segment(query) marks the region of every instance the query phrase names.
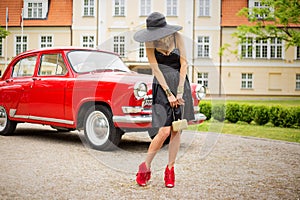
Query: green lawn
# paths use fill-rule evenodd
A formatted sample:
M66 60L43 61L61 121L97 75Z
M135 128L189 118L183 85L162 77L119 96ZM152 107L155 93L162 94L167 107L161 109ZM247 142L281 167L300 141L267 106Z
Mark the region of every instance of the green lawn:
M189 126L190 131L191 130L195 130L203 132L215 132L227 134L231 134L243 136L249 136L262 138L266 138L270 139L287 141L292 142L296 142L300 143L300 129L286 128L263 126L244 124L239 124L225 123L217 122L205 121L205 122L199 125L193 125Z
M267 125L263 126L256 125L244 123L238 123L234 124L225 122L223 123L209 120L199 125L195 125L189 126L189 130L196 130L204 132L215 132L227 134L231 134L244 136L248 136L278 140L300 143L300 129L288 128L272 127ZM204 101L210 101L213 103L240 103L260 105L267 105L272 106L272 105L295 106L300 106L300 98L287 98L283 97L281 98L261 98L245 99L241 98L240 100L235 99L203 100Z

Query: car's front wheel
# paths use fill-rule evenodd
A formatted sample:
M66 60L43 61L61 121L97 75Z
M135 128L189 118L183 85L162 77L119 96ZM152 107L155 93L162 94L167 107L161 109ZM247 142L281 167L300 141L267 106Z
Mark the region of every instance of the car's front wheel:
M11 135L12 135L16 128L17 123L14 121L12 121L8 118L7 113L4 107L0 106L0 135L6 135L4 136Z
M84 131L86 139L90 146L95 149L100 150L115 150L118 145L121 139L123 132L119 129L114 126L112 119L112 114L110 110L106 107L101 105L96 105L89 108L85 116L84 123Z

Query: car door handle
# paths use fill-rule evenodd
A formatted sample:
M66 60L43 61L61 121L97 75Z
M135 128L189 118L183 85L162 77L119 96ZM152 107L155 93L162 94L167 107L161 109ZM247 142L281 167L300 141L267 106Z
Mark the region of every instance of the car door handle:
M13 80L12 79L11 79L4 80L8 83L13 82Z
M41 78L34 77L32 78L35 82L37 80L41 80Z

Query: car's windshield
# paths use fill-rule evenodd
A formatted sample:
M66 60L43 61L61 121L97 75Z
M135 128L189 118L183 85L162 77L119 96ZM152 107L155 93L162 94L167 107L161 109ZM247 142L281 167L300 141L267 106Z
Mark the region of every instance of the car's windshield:
M98 71L112 70L115 71L123 71L127 72L131 71L128 68L120 58L116 55L108 53L96 51L76 50L77 51L72 51L67 54L69 60L71 65L76 72L80 73Z

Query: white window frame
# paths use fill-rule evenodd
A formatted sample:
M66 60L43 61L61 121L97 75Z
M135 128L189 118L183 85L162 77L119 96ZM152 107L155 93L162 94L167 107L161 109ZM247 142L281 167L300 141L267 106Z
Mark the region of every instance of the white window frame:
M82 16L93 17L95 16L95 2L96 0L82 0ZM85 1L87 1L88 4L86 5L85 6ZM87 13L85 13L85 9L87 9ZM90 13L93 12L92 14Z
M39 44L40 48L53 47L54 45L54 39L53 35L40 35L39 38ZM42 42L42 37L46 37L46 42ZM50 42L48 42L48 39L50 36L52 41ZM42 45L47 45L43 47Z
M140 11L140 16L147 16L151 13L152 7L152 0L142 0L138 1L140 2L140 7L139 5Z
M201 17L207 17L211 16L211 0L199 0L198 3L198 16Z
M295 88L296 90L300 90L300 74L298 73L297 73L295 78L296 80L295 84Z
M211 37L206 35L205 36L203 35L199 35L197 38L197 58L210 58L211 52ZM208 47L208 51L206 55L206 47ZM199 42L199 39L202 38L202 42ZM208 42L204 41L208 38ZM200 56L200 49L202 53Z
M28 50L29 39L28 35L23 35L23 37L22 39L22 35L15 35L14 40L14 52L15 56L19 54ZM23 48L22 45L21 48L20 52L18 52L18 48L17 45L21 45L23 44ZM19 38L20 36L22 41L20 42L17 42L17 40L18 36ZM26 42L24 42L24 38L26 38ZM23 41L23 43L22 42Z
M239 47L240 55L241 53L242 58L259 59L284 59L284 43L281 39L279 43L279 38L274 38L261 40L261 39L253 37L246 37L245 42L241 43ZM275 52L275 56L272 55L273 51ZM245 54L244 55L243 50L245 50ZM252 40L252 43L248 41ZM248 52L252 50L252 53ZM276 42L274 44L273 40L274 41Z
M23 18L36 19L46 19L47 17L49 4L48 6L48 0L24 0L23 11ZM42 4L41 11L42 12L41 16L35 15L37 16L29 16L29 12L30 6L29 8L29 3L37 4L40 3Z
M138 55L138 60L141 61L147 61L148 59L146 53L146 48L145 43L141 42L140 44L139 42ZM142 57L141 55L142 53Z
M253 85L254 85L253 81L253 77L254 77L253 73L242 73L241 76L241 89L253 89ZM243 76L244 75L247 77L243 78ZM251 75L251 78L248 77ZM250 85L251 83L251 87ZM244 84L246 85L243 85Z
M166 16L178 16L179 0L166 0Z
M126 36L122 35L118 35L120 36L114 36L113 39L113 52L114 52L120 55L120 57L125 57L126 55Z
M265 5L263 5L261 4L261 0L249 0L249 9L258 8L258 9L260 8L264 9L267 8L271 10L272 10L274 9ZM257 15L257 17L256 15L257 19L261 19L262 20L270 16L262 15L264 16Z
M122 17L126 16L126 0L114 0L112 1L113 3L113 16L118 17ZM119 11L120 12L116 13L116 7L120 8L119 9ZM116 2L118 2L121 4L117 6L116 6ZM124 11L124 13L121 12L123 7Z
M96 46L95 35L81 35L81 47L95 48ZM85 37L87 37L88 41L86 42L84 41Z
M209 82L209 73L207 72L198 72L197 77L197 83L202 85L208 88Z

